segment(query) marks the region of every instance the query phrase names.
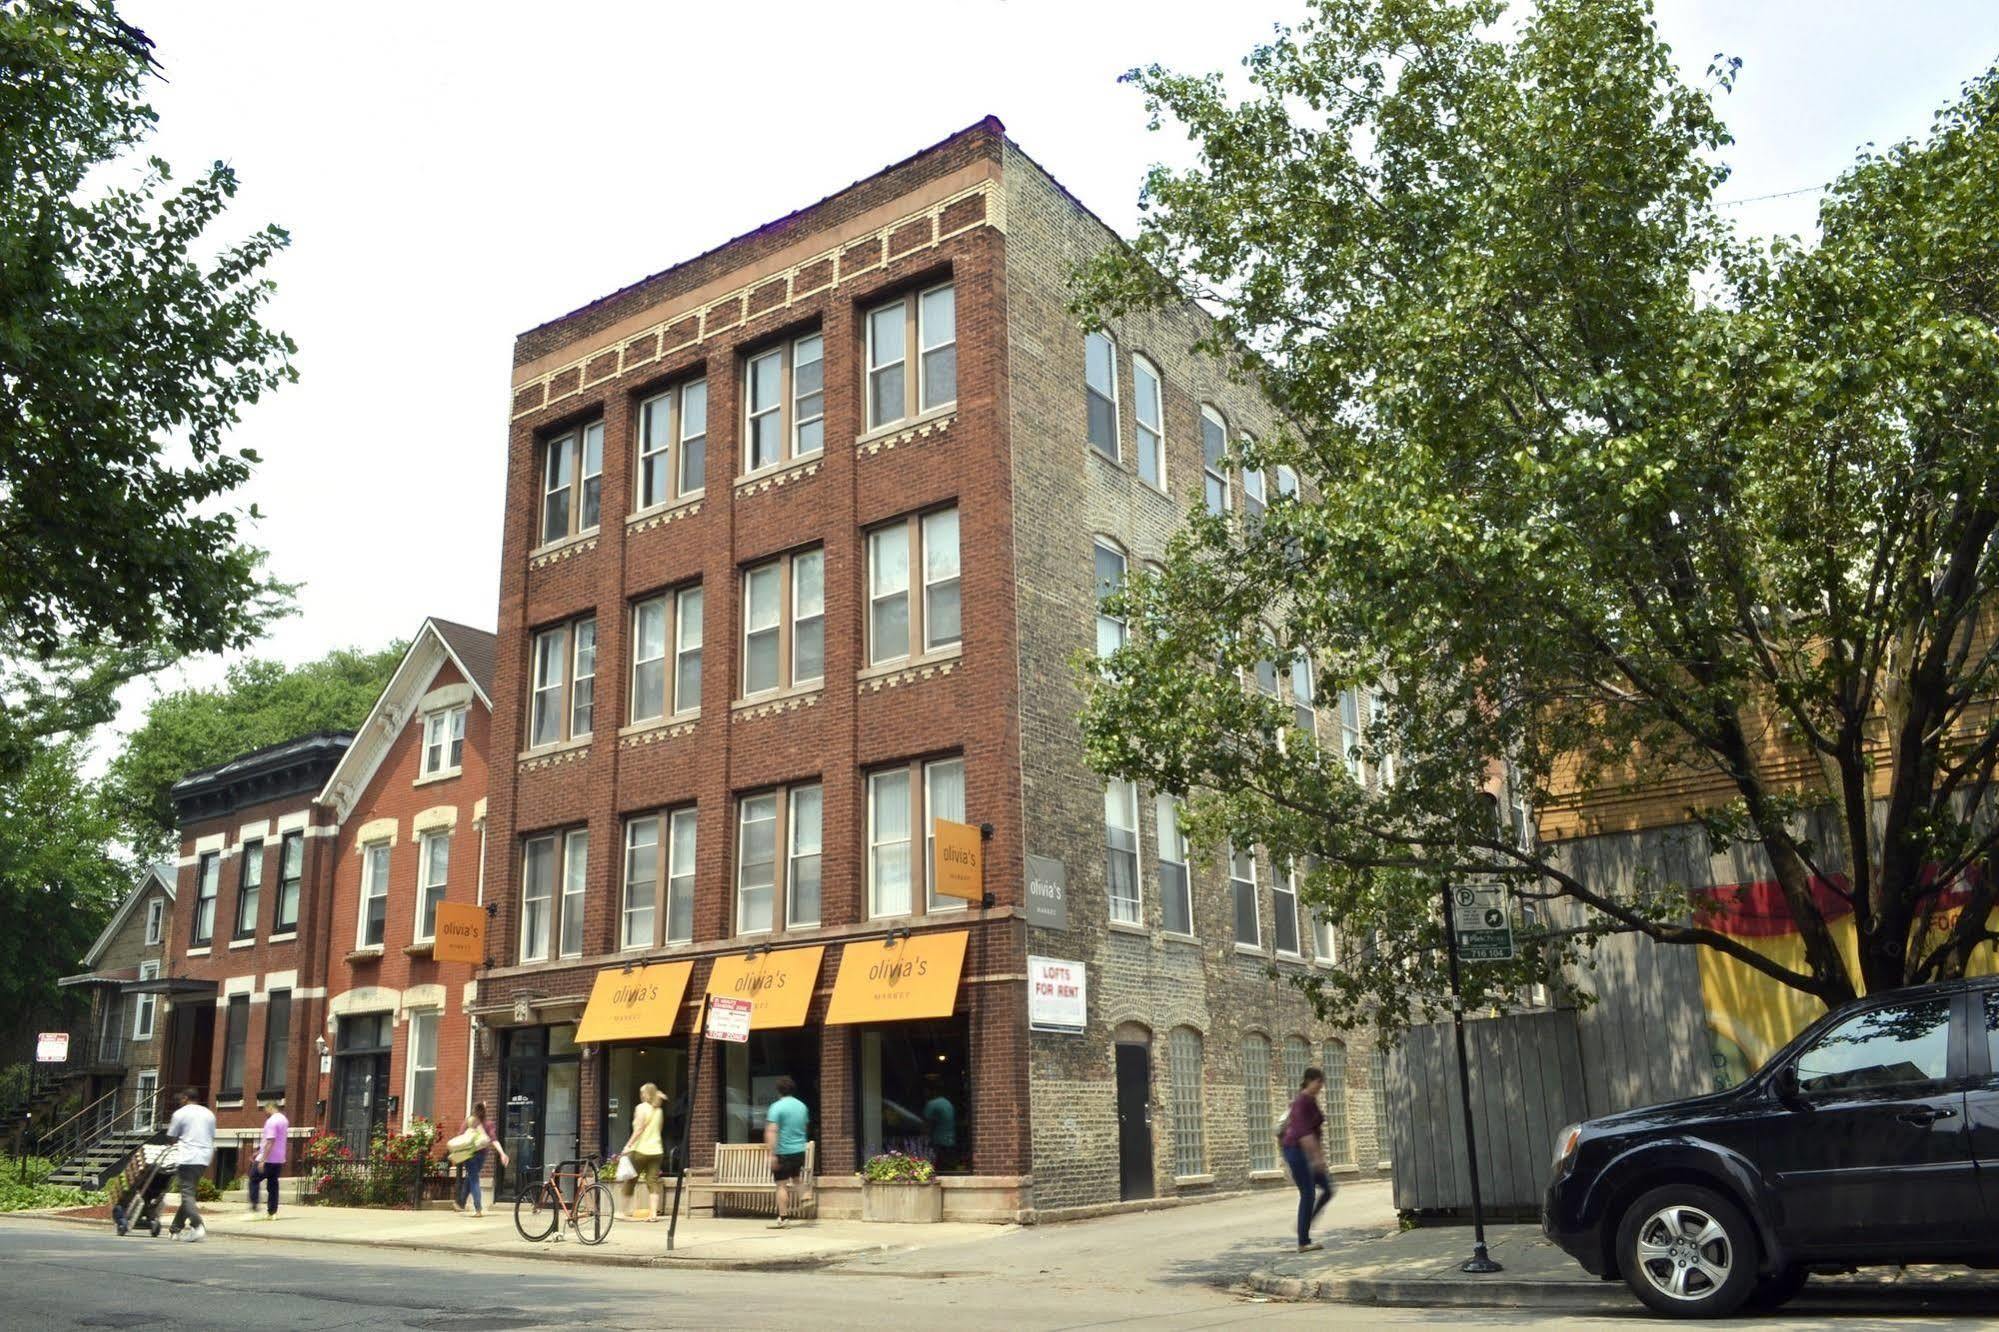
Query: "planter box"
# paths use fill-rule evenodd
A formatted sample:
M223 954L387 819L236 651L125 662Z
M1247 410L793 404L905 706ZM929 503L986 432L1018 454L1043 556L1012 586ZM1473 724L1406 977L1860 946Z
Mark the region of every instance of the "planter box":
M925 1184L864 1182L862 1219L872 1222L911 1223L934 1223L942 1220L942 1191L934 1182Z

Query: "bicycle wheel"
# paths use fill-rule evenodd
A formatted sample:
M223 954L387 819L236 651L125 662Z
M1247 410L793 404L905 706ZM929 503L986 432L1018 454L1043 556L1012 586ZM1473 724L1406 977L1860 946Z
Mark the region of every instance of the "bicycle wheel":
M524 1239L530 1242L540 1242L554 1232L560 1220L560 1201L550 1186L544 1183L530 1187L517 1197L514 1212L515 1226Z
M615 1205L612 1191L602 1183L594 1183L578 1189L572 1220L578 1238L581 1242L592 1245L601 1244L607 1239L615 1218Z

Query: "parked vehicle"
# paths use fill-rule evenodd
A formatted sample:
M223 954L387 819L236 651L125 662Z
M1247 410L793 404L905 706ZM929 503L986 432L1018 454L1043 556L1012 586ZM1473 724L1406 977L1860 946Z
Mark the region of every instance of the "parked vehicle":
M1896 991L1844 1005L1806 1029L1753 1076L1720 1093L1598 1118L1563 1129L1556 1144L1556 1170L1542 1209L1544 1233L1595 1275L1622 1279L1653 1311L1672 1317L1721 1317L1745 1306L1773 1308L1797 1294L1813 1272L1919 1262L1999 1266L1999 977L1982 977Z

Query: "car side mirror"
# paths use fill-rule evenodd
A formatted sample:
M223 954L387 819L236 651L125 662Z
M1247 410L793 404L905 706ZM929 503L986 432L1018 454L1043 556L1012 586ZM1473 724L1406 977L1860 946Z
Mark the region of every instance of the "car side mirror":
M1787 1065L1778 1071L1773 1082L1774 1091L1779 1101L1788 1105L1794 1105L1802 1101L1799 1080L1795 1065Z

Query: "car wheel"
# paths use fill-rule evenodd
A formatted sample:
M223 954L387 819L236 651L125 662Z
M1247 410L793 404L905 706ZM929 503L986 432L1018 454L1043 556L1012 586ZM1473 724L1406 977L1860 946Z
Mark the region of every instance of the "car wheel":
M1620 1222L1617 1240L1618 1266L1631 1290L1653 1311L1674 1318L1718 1318L1734 1313L1750 1296L1757 1286L1758 1248L1752 1228L1740 1208L1719 1193L1696 1185L1674 1184L1651 1190L1631 1204Z
M1779 1308L1798 1295L1807 1283L1811 1272L1802 1265L1794 1264L1759 1277L1744 1307L1752 1310L1771 1311Z

